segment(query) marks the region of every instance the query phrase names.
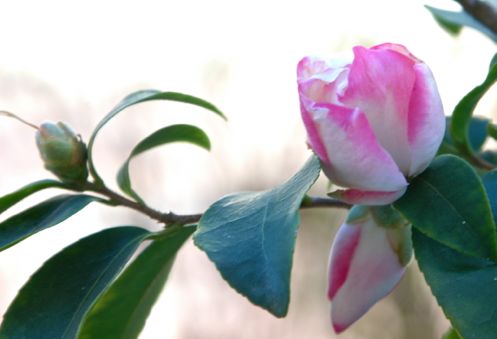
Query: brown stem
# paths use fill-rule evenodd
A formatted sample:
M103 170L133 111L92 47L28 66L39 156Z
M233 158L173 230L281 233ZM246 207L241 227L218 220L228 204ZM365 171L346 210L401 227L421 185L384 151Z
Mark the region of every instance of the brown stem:
M470 15L492 31L493 33L497 34L497 12L495 8L490 4L486 2L479 0L456 0L463 8Z
M329 207L342 208L349 209L353 206L349 204L333 198L319 197L306 196L306 197L303 201L300 207L302 209L310 208Z
M148 216L152 219L164 224L167 227L174 225L182 225L194 223L199 221L203 214L190 214L182 215L171 212L163 213L144 205L129 199L115 192L103 185L96 184L92 182L88 182L85 186L86 190L100 194L108 198L111 204L123 206L130 208ZM306 196L301 205L302 210L303 209L325 207L350 208L351 205L332 198Z
M476 155L472 154L470 157L471 162L476 166L481 168L482 169L487 170L491 170L495 169L495 166L487 161Z
M98 184L91 182L86 182L85 189L92 192L98 193L110 199L110 202L114 205L118 205L127 207L133 209L142 213L148 216L153 219L166 224L170 223L170 221L164 218L164 214L145 205L138 203L123 196L113 191L107 187L103 185Z

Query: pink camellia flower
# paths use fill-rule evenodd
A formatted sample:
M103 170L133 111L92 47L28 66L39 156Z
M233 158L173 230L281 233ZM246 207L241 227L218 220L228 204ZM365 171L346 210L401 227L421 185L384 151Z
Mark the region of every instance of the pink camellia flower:
M298 85L302 116L308 133L308 142L321 161L323 170L332 182L347 189L334 192L338 198L353 204L380 205L388 204L399 198L405 191L408 184L406 179L422 172L429 164L435 155L444 135L445 125L442 103L432 74L427 65L415 57L404 46L393 44L382 44L369 49L359 46L353 49L354 59L350 62L327 61L309 57L304 58L298 65Z
M342 332L365 313L379 300L388 294L399 282L405 271L405 266L409 263L412 253L410 238L410 230L409 226L387 227L380 226L366 206L355 206L350 212L347 221L340 227L334 240L330 255L328 296L332 303L332 322L334 330L338 333Z

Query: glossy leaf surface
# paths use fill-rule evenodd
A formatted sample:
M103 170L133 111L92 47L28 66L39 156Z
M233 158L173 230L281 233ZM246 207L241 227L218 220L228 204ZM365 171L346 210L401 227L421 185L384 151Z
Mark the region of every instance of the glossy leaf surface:
M231 286L253 303L262 307L278 317L282 317L287 313L290 294L290 277L295 240L300 219L299 208L303 197L320 174L319 160L313 156L298 173L285 183L273 189L261 192L238 193L224 197L216 202L208 209L200 220L198 229L194 236L195 244L204 251L215 264L223 277Z
M20 291L6 312L0 331L0 338L16 339L20 338L61 339L74 339L81 322L86 313L100 294L113 280L123 267L145 237L150 233L145 230L135 227L116 227L91 235L67 247L47 261L29 280Z
M411 223L417 229L427 236L434 239L455 250L470 255L497 260L497 237L493 218L489 202L481 180L472 167L462 159L449 155L444 155L436 158L426 171L412 180L405 195L393 204Z

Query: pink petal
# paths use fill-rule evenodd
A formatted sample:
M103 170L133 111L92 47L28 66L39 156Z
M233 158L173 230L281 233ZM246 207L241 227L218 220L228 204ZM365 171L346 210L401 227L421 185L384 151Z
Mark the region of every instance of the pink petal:
M411 150L411 164L408 172L408 176L414 176L422 172L429 164L434 157L442 141L445 131L445 120L443 108L439 93L433 76L428 67L421 63L414 66L416 79L409 107L408 126L408 139Z
M335 237L330 258L330 263L328 297L331 300L346 281L348 274L351 262L354 256L359 241L360 233L360 228L343 224L340 228Z
M330 196L335 197L340 200L350 204L356 204L372 206L379 205L386 205L391 203L395 201L401 197L406 191L407 187L405 187L397 191L390 192L368 191L363 191L355 189L337 190L328 194Z
M303 119L307 129L311 146L323 162L323 169L327 176L335 183L341 186L370 191L399 191L408 185L405 178L391 157L378 142L371 129L365 114L358 110L331 104L316 104L301 95L301 106Z
M330 278L329 293L332 303L332 323L336 332L340 333L361 317L378 301L387 295L397 285L405 271L405 267L401 265L399 258L390 245L386 229L377 226L371 217L358 225L343 224L339 230L332 247L330 261ZM339 243L344 240L344 245Z
M382 43L384 44L377 45L373 47L371 47L371 49L378 50L385 50L385 49L394 51L404 55L408 57L412 60L416 62L422 62L421 60L416 57L404 46L400 44L390 43Z
M413 68L415 61L403 53L397 52L403 48L389 49L380 46L375 49L368 49L359 46L354 48L354 60L350 68L347 88L344 95L340 97L341 102L348 107L359 107L366 115L379 142L391 155L403 173L408 173L410 166L410 149L407 135L409 102L416 78Z

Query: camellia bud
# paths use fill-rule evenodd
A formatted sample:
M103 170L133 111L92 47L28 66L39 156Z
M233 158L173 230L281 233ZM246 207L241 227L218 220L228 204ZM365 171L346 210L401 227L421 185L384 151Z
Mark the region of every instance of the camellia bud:
M86 163L87 157L86 145L82 141L80 136L76 135L74 131L62 122L55 123L45 122L39 128L36 134L36 142L46 169L50 171L58 177L64 182L75 184L82 183L86 181L88 174Z
M332 192L333 196L351 204L374 205L387 205L398 199L407 190L408 180L424 171L437 153L445 132L445 119L441 100L433 75L426 64L414 56L402 45L388 43L368 48L358 46L353 49L354 55L353 60L324 60L312 57L305 57L298 65L298 85L302 116L308 135L309 144L320 159L324 172L333 183L345 189Z
M336 235L331 249L329 265L329 277L328 296L332 304L331 318L334 329L338 333L342 332L362 316L377 302L391 292L401 279L412 256L411 232L410 227L400 215L390 206L378 208L356 205L350 210L348 218L340 227Z

